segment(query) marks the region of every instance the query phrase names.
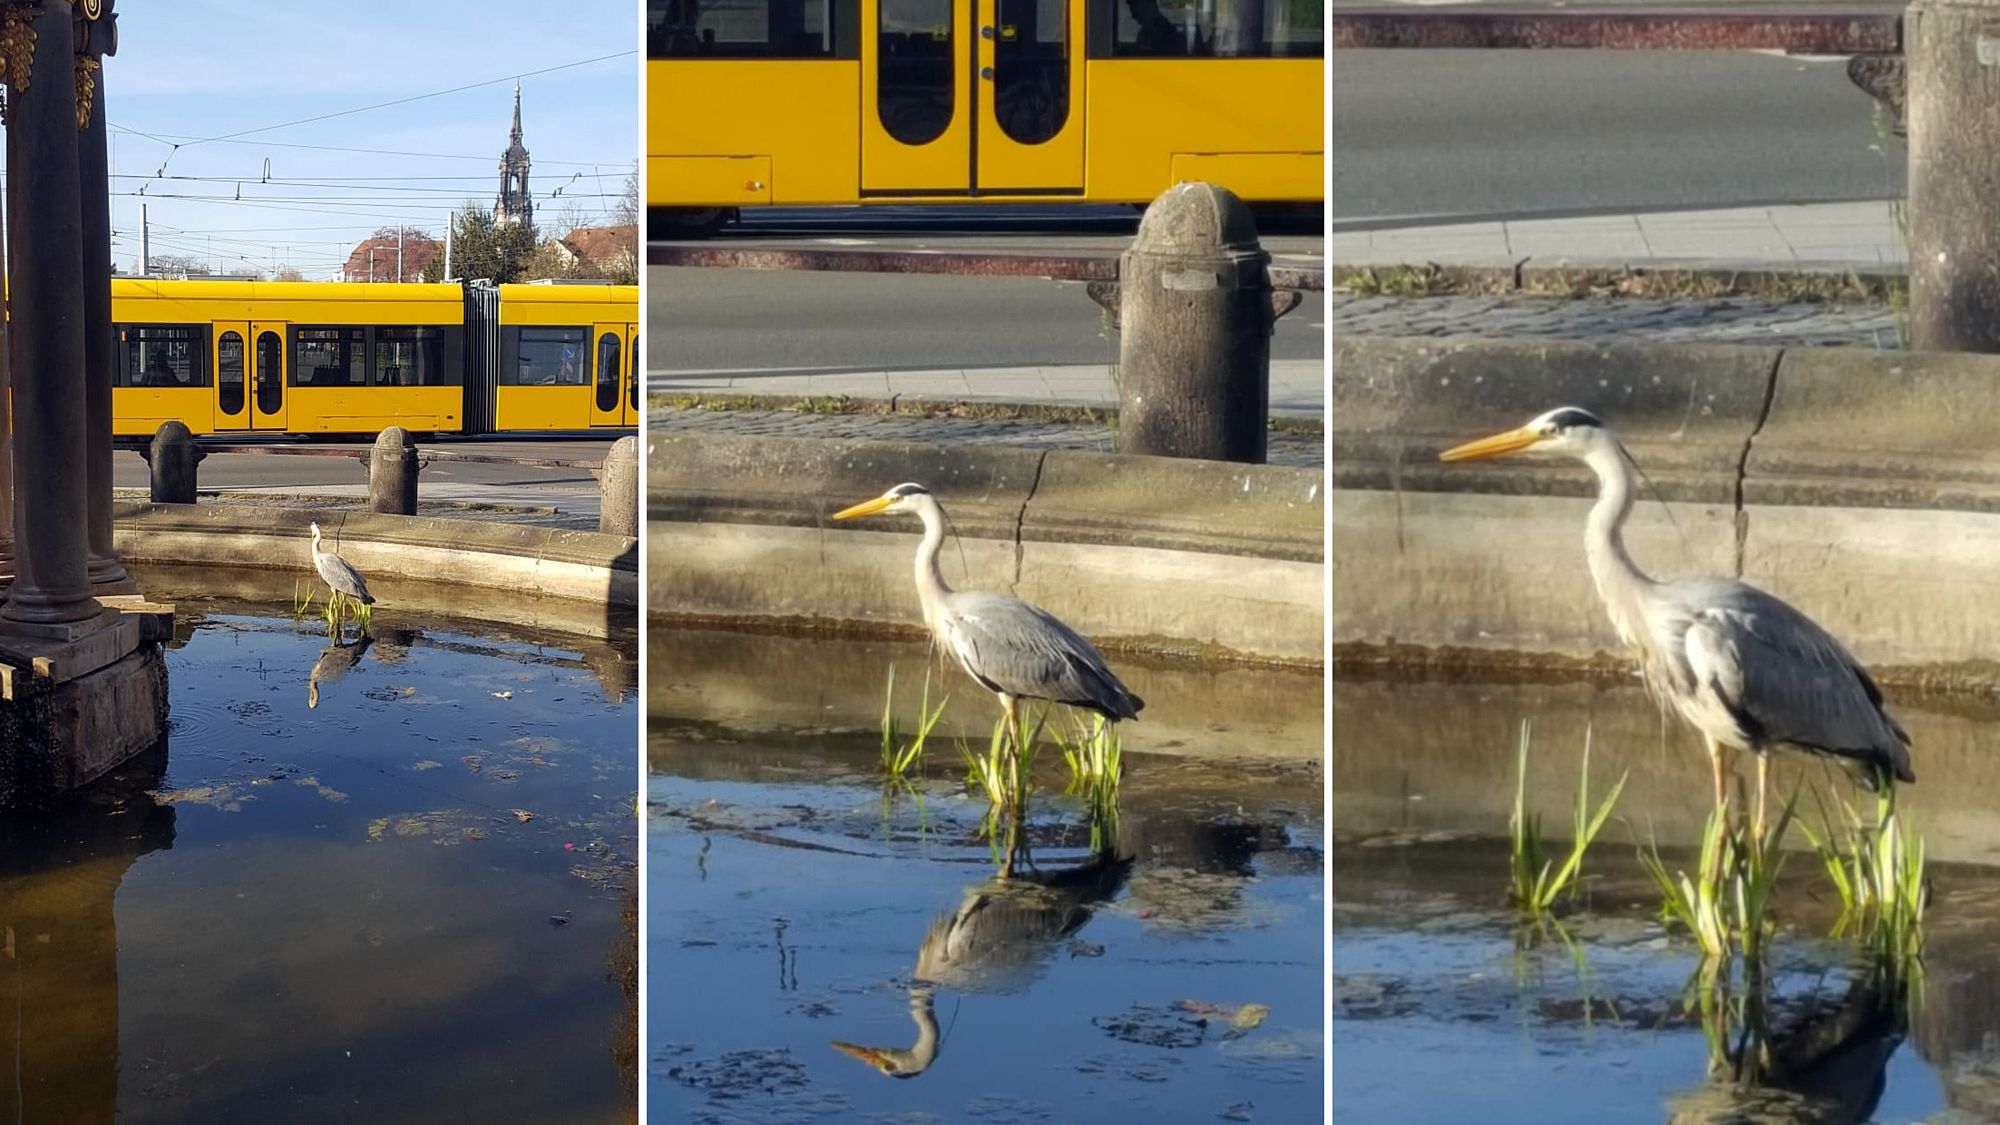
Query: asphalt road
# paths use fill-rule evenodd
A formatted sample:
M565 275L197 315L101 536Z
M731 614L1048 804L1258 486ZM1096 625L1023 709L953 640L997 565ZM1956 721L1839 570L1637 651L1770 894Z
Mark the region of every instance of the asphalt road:
M365 496L367 483L365 459L324 454L330 450L366 454L366 444L313 443L296 446L312 453L211 453L199 464L198 477L201 490L284 495ZM600 486L588 469L439 461L427 465L418 476L420 501L471 502L597 512ZM451 452L542 459L601 461L611 442L604 440L575 441L455 442L438 446ZM135 450L114 453L114 488L147 489L149 482L149 467Z
M648 372L732 370L865 371L1105 364L1116 360L1117 338L1081 284L1037 279L665 268L653 267L647 273ZM1130 207L1067 206L804 208L750 212L711 243L720 246L808 246L896 250L952 250L1046 254L1118 254L1130 245L1139 217ZM1316 304L1279 320L1273 342L1273 358L1316 359L1323 355L1324 322ZM1324 262L1324 240L1319 231L1289 222L1261 234L1275 262L1316 267Z
M1332 52L1332 226L1337 230L1401 224L1418 217L1512 218L1897 197L1905 190L1905 147L1875 122L1874 101L1847 81L1844 59L1808 59L1739 52L1349 50Z
M1029 279L671 268L654 267L647 272L647 372L793 369L816 372L1105 364L1117 360L1117 338L1081 283ZM1277 359L1317 359L1324 354L1324 317L1315 301L1277 321L1271 353Z

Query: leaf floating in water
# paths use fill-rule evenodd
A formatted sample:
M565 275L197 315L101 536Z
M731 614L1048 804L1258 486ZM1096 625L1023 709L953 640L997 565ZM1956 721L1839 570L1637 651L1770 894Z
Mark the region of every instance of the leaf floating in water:
M534 814L528 810L522 809L512 809L512 814L519 822L526 823L534 819Z
M505 700L510 700L513 696L513 691L496 691L491 693L494 698Z

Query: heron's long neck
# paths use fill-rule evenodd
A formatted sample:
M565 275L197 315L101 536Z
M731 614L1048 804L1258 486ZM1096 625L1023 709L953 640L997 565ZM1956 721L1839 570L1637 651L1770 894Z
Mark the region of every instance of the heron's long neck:
M910 1014L918 1029L918 1038L905 1055L907 1069L920 1072L928 1068L934 1061L940 1046L939 1030L933 1007L933 995L930 988L919 986L910 991Z
M1586 555L1593 580L1619 634L1629 644L1636 640L1643 614L1642 595L1656 583L1634 564L1623 539L1623 526L1634 505L1634 475L1628 456L1612 441L1607 440L1592 449L1584 459L1599 478L1599 496L1589 515L1585 536Z
M934 501L925 496L925 502L917 506L916 511L924 525L924 534L916 554L914 566L915 578L927 625L934 622L934 609L951 590L942 577L938 562L938 557L945 537L945 527L941 509Z

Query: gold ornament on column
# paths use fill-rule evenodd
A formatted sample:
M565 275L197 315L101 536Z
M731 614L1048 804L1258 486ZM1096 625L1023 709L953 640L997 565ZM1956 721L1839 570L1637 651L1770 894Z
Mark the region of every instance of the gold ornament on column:
M31 81L37 34L31 24L36 6L31 2L9 2L0 13L0 79L10 91L26 91ZM0 123L5 123L9 114L9 104L0 100Z

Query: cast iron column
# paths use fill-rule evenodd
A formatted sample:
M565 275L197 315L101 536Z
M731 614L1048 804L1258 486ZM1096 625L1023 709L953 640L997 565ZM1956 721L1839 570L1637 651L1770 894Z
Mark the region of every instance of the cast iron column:
M79 106L79 117L88 116L78 142L82 213L85 353L86 472L88 496L88 573L96 595L138 593L137 586L124 569L113 544L113 372L115 361L110 282L111 247L105 90L101 59L116 52L116 40L112 0L105 0L95 20L85 18L87 5L80 6L76 23L79 96L90 93L88 106Z
M54 2L24 9L35 40L31 58L10 59L5 143L8 168L6 198L11 292L10 357L13 382L16 576L0 618L0 627L41 636L99 617L102 607L93 599L87 568L85 445L83 275L74 38L70 3Z

